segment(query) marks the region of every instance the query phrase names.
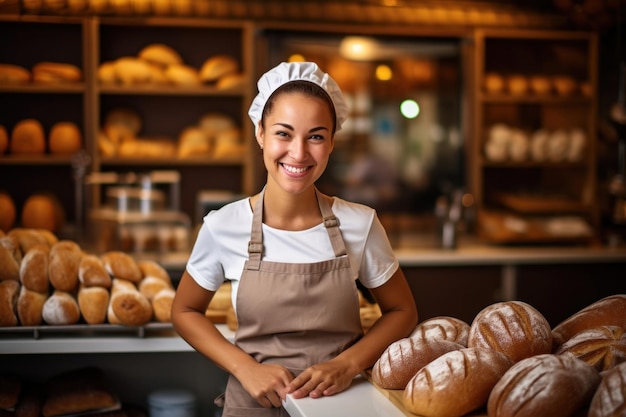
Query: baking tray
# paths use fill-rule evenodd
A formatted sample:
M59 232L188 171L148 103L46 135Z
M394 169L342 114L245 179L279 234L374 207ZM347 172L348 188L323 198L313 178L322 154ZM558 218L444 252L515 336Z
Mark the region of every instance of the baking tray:
M0 338L4 338L8 335L28 338L39 339L48 335L65 335L75 337L85 336L89 337L109 335L122 335L126 337L135 337L140 338L174 332L172 323L149 323L141 326L135 326L116 324L84 324L62 325L19 326L5 327L0 327Z

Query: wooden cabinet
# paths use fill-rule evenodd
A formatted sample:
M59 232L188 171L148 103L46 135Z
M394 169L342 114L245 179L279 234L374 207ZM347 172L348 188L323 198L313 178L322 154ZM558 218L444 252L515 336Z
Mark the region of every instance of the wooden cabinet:
M471 177L470 181L479 209L479 232L487 240L505 243L586 241L592 238L598 215L596 175L596 130L597 40L595 35L585 32L498 30L478 30L475 34L475 56L473 92L473 145L469 156Z
M58 121L72 121L82 129L84 146L91 160L90 171L141 172L159 169L178 170L181 174L180 209L196 221L196 195L203 189L220 189L240 193L251 193L253 189L253 161L248 143L253 137L252 127L247 116L248 106L252 99L253 78L252 57L253 32L250 23L166 18L161 19L77 17L3 16L0 34L6 41L0 47L0 62L19 65L29 69L39 61L72 63L83 70L83 82L49 87L32 83L16 86L0 85L0 123L10 132L18 121L25 118L35 118L41 121L47 135L52 124ZM186 127L196 126L203 115L217 113L230 117L240 129L245 150L240 154L218 157L210 154L191 158L131 156L104 156L99 153L98 140L107 112L118 108L131 109L141 117L141 136L149 138L166 138L175 143ZM207 59L219 55L228 55L238 61L244 82L233 88L221 89L207 83L192 87L173 85L101 85L98 80L98 70L101 64L124 57L137 56L143 47L156 43L166 44L180 54L184 64L199 70ZM81 202L75 197L71 156L60 157L49 154L25 157L8 153L0 156L0 174L3 188L13 196L19 211L26 197L37 190L51 191L60 197L70 223L74 221ZM87 205L101 205L98 192Z

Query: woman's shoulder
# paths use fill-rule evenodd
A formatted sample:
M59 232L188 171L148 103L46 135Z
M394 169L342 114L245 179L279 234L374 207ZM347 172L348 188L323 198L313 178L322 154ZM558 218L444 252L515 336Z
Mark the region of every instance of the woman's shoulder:
M351 221L365 222L369 223L377 215L374 209L366 205L346 200L336 196L332 197L333 201L332 209L336 217L339 217L341 224L345 221L353 222Z
M209 223L214 225L225 224L235 221L242 221L251 217L250 200L248 196L231 202L224 205L218 209L212 210L205 215L204 220L205 223Z

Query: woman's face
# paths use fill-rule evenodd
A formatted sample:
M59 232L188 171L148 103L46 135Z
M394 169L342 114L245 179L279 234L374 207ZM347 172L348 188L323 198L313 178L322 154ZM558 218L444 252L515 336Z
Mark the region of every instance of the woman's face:
M258 131L257 140L263 151L264 164L268 172L268 181L273 181L287 191L293 193L299 193L311 187L325 170L334 144L333 130L333 118L331 110L324 100L306 95L298 92L281 93L275 98L271 113L266 115L264 124Z

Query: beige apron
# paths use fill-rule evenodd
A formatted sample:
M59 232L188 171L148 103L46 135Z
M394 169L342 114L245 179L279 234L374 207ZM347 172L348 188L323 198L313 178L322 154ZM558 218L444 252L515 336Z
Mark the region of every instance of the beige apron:
M314 364L331 359L351 345L362 336L358 295L355 281L351 277L349 260L336 218L327 199L317 195L321 213L336 257L326 261L305 264L262 261L263 240L262 235L263 201L263 191L255 206L248 252L249 256L240 280L237 296L237 309L238 329L235 336L235 343L261 363L275 363L283 365L295 375ZM264 409L242 387L235 377L230 375L226 390L223 417L242 417L289 416L283 408Z

